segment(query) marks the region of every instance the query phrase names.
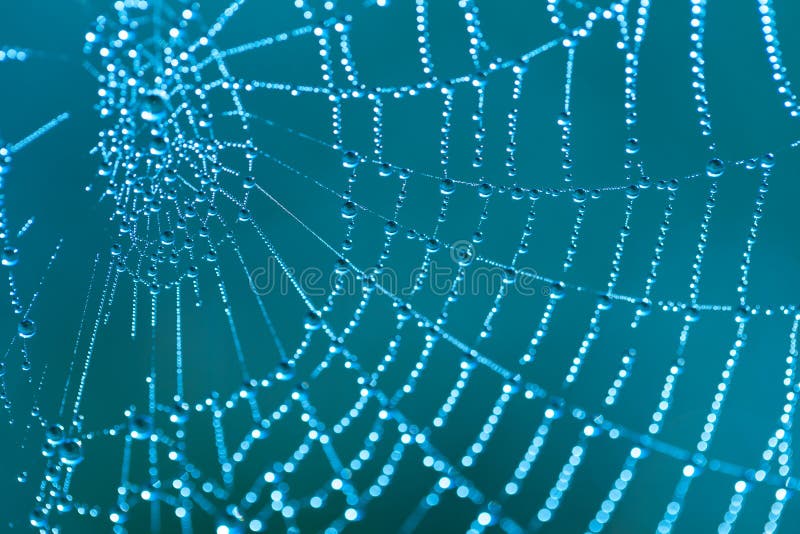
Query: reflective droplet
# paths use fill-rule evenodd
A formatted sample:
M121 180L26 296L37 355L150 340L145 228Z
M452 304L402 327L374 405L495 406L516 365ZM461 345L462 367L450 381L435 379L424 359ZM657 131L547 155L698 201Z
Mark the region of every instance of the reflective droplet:
M649 299L646 298L641 300L636 304L635 311L636 315L640 317L646 316L650 314L652 310L652 305Z
M161 243L168 246L174 244L175 238L174 234L172 231L166 230L168 231L164 231L161 235Z
M343 205L341 209L341 216L346 219L353 219L357 213L357 209L355 204L350 201L346 201Z
M440 192L444 195L448 195L452 194L455 190L455 184L451 179L447 178L440 181Z
M735 321L739 323L744 323L750 320L751 309L747 306L742 306L737 309L735 317Z
M311 311L306 315L305 322L305 327L307 330L314 331L319 329L322 325L322 319L320 315L316 312Z
M166 154L168 150L168 143L165 137L161 136L154 136L150 142L149 149L149 153L154 156L162 156Z
M33 337L37 333L37 328L35 322L30 319L26 318L19 322L18 327L18 333L21 338L26 339Z
M392 236L397 234L398 230L398 224L394 221L389 221L385 223L384 227L384 231L387 236Z
M342 164L344 168L351 169L357 167L360 161L359 156L356 152L352 151L346 151L342 157Z
M19 258L19 252L17 248L12 246L5 246L2 252L1 264L5 266L14 266L18 264Z
M31 525L35 528L45 529L47 526L47 516L45 512L42 508L37 507L29 513L29 521Z
M723 175L725 170L725 165L723 161L718 158L713 158L707 163L706 168L706 172L709 177L713 178L717 178Z
M550 297L554 299L560 299L564 297L566 292L565 285L561 282L556 282L550 286Z
M153 433L153 421L150 416L143 414L133 414L129 419L129 433L132 438L138 440L149 440Z
M380 176L385 177L391 176L391 175L393 171L392 167L388 163L384 163L379 166L379 170L378 171Z
M406 303L401 306L400 307L396 318L400 321L406 321L412 317L412 310L411 305Z
M63 426L59 424L53 424L48 427L45 431L45 436L46 442L52 445L59 445L64 439L65 435L65 431Z
M82 445L80 441L75 439L68 439L61 443L59 447L59 456L60 460L64 465L73 466L78 464L83 460L82 449Z
M464 241L456 242L452 247L451 254L453 258L460 266L465 267L470 265L474 258L475 253L474 248L471 243Z
M142 119L148 122L160 122L166 117L168 110L168 96L166 92L158 90L147 92L142 100L140 111L140 115Z

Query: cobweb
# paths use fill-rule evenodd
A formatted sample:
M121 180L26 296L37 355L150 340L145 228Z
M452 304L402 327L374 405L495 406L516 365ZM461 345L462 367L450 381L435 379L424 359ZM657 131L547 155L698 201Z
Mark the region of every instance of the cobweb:
M292 16L299 24L267 34L252 0L217 6L179 1L121 0L86 33L86 67L98 83L97 179L89 190L110 213L113 242L94 259L74 345L55 405L34 412L25 440L40 432L45 466L31 467L22 479L38 482L30 525L43 531L284 531L630 531L672 532L686 507L709 499L703 480L714 479L725 505L715 520L719 533L732 530L749 503L765 533L782 527L800 480L792 475L793 419L798 391L796 340L800 315L794 305L760 306L749 299L751 268L777 160L792 157L795 141L754 157L722 157L711 112L714 104L706 84L706 1L691 0L688 34L691 83L702 164L689 175L649 177L639 122L639 62L650 23L650 0L596 3L550 0L534 10L548 31L511 59L496 56L476 1L460 0L436 16L459 24L466 50L465 72L450 75L435 51L455 46L436 35L432 2L288 2L265 11L279 21ZM759 442L757 456L710 452L754 323L778 321L786 343L767 368L777 372L766 387L779 401L757 408L763 426L746 430ZM616 146L608 168L582 166L581 126L573 84L585 49L598 37L611 41L622 68L622 117L614 110ZM418 82L375 84L361 82L370 51L359 52L359 16L375 25L386 9L413 15L383 24L412 26ZM725 243L740 266L732 290L717 303L700 298L711 232L724 185L734 179L754 190ZM724 350L705 341L699 351L723 353L722 368L695 376L701 423L665 431L690 361L690 342L705 323L720 325ZM758 22L773 85L790 120L800 113L784 64L771 0L758 0L750 16ZM540 79L557 80L557 90L536 95L543 118L525 115L529 86ZM660 510L657 516L618 519L626 502L645 499ZM13 347L40 339L25 310ZM682 266L682 283L663 281L672 252ZM535 144L557 149L556 170L539 161ZM294 57L315 57L315 73L298 72ZM550 129L534 138L526 120L546 121ZM650 489L649 463L658 463L660 489ZM401 64L404 52L394 51L383 62ZM412 126L392 131L392 121L412 121ZM680 208L685 197L701 210ZM279 81L283 70L299 81ZM634 404L633 416L617 410ZM135 385L113 377L134 376ZM132 344L123 350L123 329Z

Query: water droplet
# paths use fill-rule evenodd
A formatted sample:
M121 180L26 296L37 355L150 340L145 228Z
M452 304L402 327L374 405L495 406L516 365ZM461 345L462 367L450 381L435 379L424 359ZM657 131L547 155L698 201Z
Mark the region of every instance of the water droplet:
M26 339L33 337L37 333L37 328L35 323L32 319L25 318L19 322L18 327L18 333L21 338Z
M78 464L83 460L82 449L82 445L80 441L75 439L69 439L62 442L59 447L59 456L60 460L64 465L73 466Z
M641 317L646 316L650 314L652 310L652 304L649 299L645 298L636 303L635 312L637 316Z
M382 163L379 167L379 168L378 172L381 177L386 177L391 176L391 175L393 171L392 166L387 163Z
M345 151L342 157L342 164L344 168L351 169L356 168L360 162L359 156L356 152L352 151Z
M168 110L168 101L169 97L166 92L159 90L155 90L147 92L142 100L140 111L140 115L142 119L148 122L160 122L166 117Z
M314 331L320 329L322 325L322 319L320 315L316 312L311 311L306 315L305 322L305 327L307 330Z
M718 158L713 158L707 163L706 168L706 172L709 177L713 178L717 178L723 175L725 171L725 165L723 161Z
M576 203L582 203L586 201L588 195L586 189L577 189L572 192L572 200Z
M384 231L387 236L392 236L397 234L398 230L398 224L394 221L387 221L384 226Z
M400 321L406 321L412 317L412 310L411 305L406 303L400 306L398 311L397 318Z
M767 169L774 167L775 163L775 156L771 153L767 153L760 157L759 161L762 168Z
M12 246L5 246L2 252L2 257L1 261L2 265L7 266L14 266L18 264L19 258L19 252L17 248Z
M168 143L166 138L162 136L158 135L152 138L149 145L149 153L154 156L162 156L166 154L168 150Z
M46 429L45 434L45 438L47 442L53 445L58 445L63 442L65 435L65 431L63 426L59 424L53 424Z
M295 369L293 364L287 361L280 362L278 371L276 371L275 376L276 379L282 381L288 381L294 377Z
M481 198L487 198L491 196L493 191L493 188L491 184L485 182L478 185L478 193Z
M553 398L548 401L544 416L548 419L558 419L563 414L563 410L565 405L564 399L560 398Z
M129 433L132 438L138 440L149 440L153 433L153 421L150 416L143 414L133 414L129 419Z
M736 312L735 321L739 323L744 323L750 320L751 309L748 306L740 306Z
M47 516L45 511L41 508L37 507L29 513L29 521L31 525L36 528L45 529L47 526Z
M554 282L550 287L550 297L553 299L560 299L564 297L566 292L565 286L563 282Z
M343 205L341 209L341 216L346 219L353 219L357 213L357 209L355 204L350 201L346 201Z
M452 194L455 190L455 184L451 179L447 178L440 181L440 192L444 195L448 195Z
M452 246L451 255L454 260L461 266L464 267L469 266L473 261L475 254L475 250L471 243L464 241L459 241Z
M215 532L218 534L242 534L244 531L243 526L231 513L227 513L216 519L216 527Z
M161 243L168 246L174 244L175 240L174 232L167 230L161 234Z

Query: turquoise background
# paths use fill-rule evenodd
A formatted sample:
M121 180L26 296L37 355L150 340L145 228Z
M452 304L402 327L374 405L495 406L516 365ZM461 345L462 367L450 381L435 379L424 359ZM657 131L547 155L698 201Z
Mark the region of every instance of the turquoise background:
M34 226L18 243L22 261L13 269L24 303L30 299L59 238L64 242L31 313L39 330L28 346L33 371L24 373L17 344L8 352L6 378L14 424L2 414L1 514L8 531L23 530L45 465L39 451L43 431L28 414L35 401L48 421L69 422L57 416L87 295L92 319L117 225L109 221L114 202L99 201L98 158L90 153L102 124L95 111L97 83L84 67L83 36L99 13L110 13L110 3L98 1L7 1L0 5L0 44L41 51L25 63L0 62L0 137L13 143L62 111L72 118L19 153L6 180L6 201L13 229L35 215ZM800 253L797 245L798 151L787 147L798 138L797 120L786 113L770 76L755 1L710 2L706 32L706 78L719 156L728 161L777 153L750 273L749 303L773 308L797 302ZM601 318L601 332L575 385L561 393L561 384L595 310L594 295L567 290L534 363L521 369L522 377L636 432L645 432L677 348L683 313L655 311L631 331L634 304L619 302ZM566 50L557 46L532 60L520 100L518 177L508 178L503 165L513 77L506 71L488 75L484 168L472 168L475 91L464 84L456 87L449 174L464 180L539 188L563 186L557 115L562 108ZM690 78L689 3L664 1L654 5L639 64L639 157L653 181L702 173L709 157L697 123ZM604 23L576 51L573 92L573 150L575 184L588 187L626 185L623 59L612 24ZM708 457L756 468L769 438L778 426L792 317L759 315L748 323L746 344ZM124 276L98 336L81 411L86 432L125 423L124 409L146 406L151 337L148 296L138 292L136 338L130 338L133 289ZM589 206L573 267L565 274L562 267L577 206L568 195L539 200L530 251L518 263L545 277L601 291L607 281L625 203L622 192L607 192ZM186 399L195 404L216 390L225 398L241 388L241 377L212 269L204 265L200 279L203 307L195 307L190 284L182 288ZM660 439L681 449L694 450L736 331L733 312L706 312L692 330L685 354L686 364ZM353 13L351 44L361 80L369 86L401 85L423 81L415 46L413 2L393 0L386 9L343 1L341 11ZM722 176L702 272L700 304L737 305L736 290L760 173L732 167ZM432 92L385 102L384 157L393 164L438 176L441 94ZM586 456L547 532L583 532L618 473L633 443L603 435L591 441ZM686 301L709 180L702 176L681 183L653 300ZM486 494L498 496L533 436L547 402L514 397L480 459L464 473ZM58 520L65 532L108 532L107 509L115 500L122 458L122 437L88 439L71 487L75 501L100 506L98 519L69 514ZM484 68L494 55L511 59L560 35L548 21L543 2L478 1L488 52L481 54ZM639 464L635 478L605 531L625 533L652 532L660 521L684 462L655 452ZM345 233L338 198L266 160L256 166L257 181L330 244L338 246ZM222 248L220 262L251 376L260 377L272 372L280 359L230 247ZM231 59L236 75L263 81L320 84L319 58L314 38L306 36ZM430 441L455 463L477 437L503 382L486 368L478 368L446 427L433 432ZM396 531L439 476L422 466L419 450L409 450L393 483L352 531ZM508 295L493 322L494 334L478 346L481 352L505 368L516 369L548 299L541 292L535 296ZM505 512L524 526L540 508L585 423L559 418L521 493L506 502ZM336 191L343 192L347 178L338 152L267 126L254 126L252 135L259 147ZM641 296L667 194L651 187L636 202L616 293ZM331 272L336 256L262 195L249 206L290 266ZM330 107L323 97L265 91L249 94L245 107L261 116L330 143ZM431 1L431 45L437 76L448 79L472 72L462 14L455 2ZM408 417L425 427L450 391L458 370L460 352L440 341L417 388L399 406ZM307 24L289 1L250 2L219 36L216 44L222 49ZM714 532L726 511L736 478L708 471L694 481L675 532ZM478 254L505 264L511 262L529 204L495 193L490 202ZM396 313L387 297L375 296L346 346L370 369L381 359L394 332ZM160 294L155 342L159 402L169 404L175 388L175 303L173 289ZM295 419L287 419L236 470L235 501L267 466L290 455L303 433ZM357 398L357 385L340 363L310 382L309 399L330 427ZM433 230L441 199L436 180L412 175L399 223L427 234ZM447 243L470 238L484 204L472 187L454 193L439 238ZM284 345L292 352L303 335L304 303L293 293L263 296ZM495 295L483 292L461 298L451 309L447 330L472 345ZM354 186L355 201L390 215L399 183L364 164ZM210 479L220 479L208 413L193 416L188 428L188 456ZM418 527L425 532L463 532L480 509L450 494ZM372 149L371 107L362 101L346 101L343 114L344 148L368 155ZM358 266L371 266L383 247L383 220L358 214L349 258ZM425 331L409 323L394 367L380 385L391 396L419 358ZM800 69L800 36L790 27L800 16L798 4L784 0L774 2L789 77ZM776 488L756 485L736 525L740 532L762 531ZM321 455L302 464L292 480L295 497L312 493L332 477ZM424 257L424 243L397 238L388 264L403 281ZM357 452L376 413L370 410L333 443L343 458ZM632 372L615 407L602 402L628 348L638 351ZM269 254L251 231L236 228L250 268L267 265ZM329 341L317 332L296 376L299 382L324 355ZM345 509L334 501L325 512L298 517L301 528L316 532ZM328 320L337 332L347 324L361 295L342 297ZM249 429L248 412L238 407L223 420L233 444ZM416 311L435 318L444 298L426 289L412 301ZM130 513L129 532L149 530L151 508L139 505ZM800 523L797 501L789 500L779 532L794 532ZM218 136L240 142L246 138L236 123L219 119ZM13 340L19 320L8 305L0 313L3 333ZM275 410L287 389L259 392L263 412ZM144 447L134 451L132 481L146 483ZM162 532L180 531L177 518L162 506ZM197 512L193 525L197 532L210 531L216 518ZM208 21L225 7L221 1L203 1L201 10ZM91 294L87 286L98 254L98 278ZM232 109L223 96L213 103L218 113ZM385 457L397 433L390 431L380 451ZM449 250L442 249L433 259L449 266ZM285 523L274 517L267 526L281 532ZM16 480L21 470L29 474L25 485ZM86 332L77 354L86 354ZM74 398L76 373L67 398Z

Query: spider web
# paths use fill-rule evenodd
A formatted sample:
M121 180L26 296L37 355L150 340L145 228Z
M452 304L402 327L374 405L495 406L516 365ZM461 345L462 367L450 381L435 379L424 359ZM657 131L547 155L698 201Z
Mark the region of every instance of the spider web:
M598 7L579 1L545 3L551 37L509 60L493 56L476 2L460 0L449 13L466 34L467 74L440 75L428 1L413 3L419 83L367 86L356 44L358 18L399 6L292 3L284 7L302 22L271 34L248 26L246 1L224 5L118 0L86 36L87 67L99 84L98 182L101 205L112 207L113 244L94 261L63 396L51 415L40 418L46 461L30 523L37 528L191 531L323 530L574 531L558 520L581 519L584 532L600 532L615 521L652 456L672 471L658 505L662 515L643 519L642 527L670 533L704 479L723 478L725 506L716 522L720 532L730 531L751 500L764 531L776 531L800 482L792 473L792 423L796 403L797 311L794 305L755 305L749 299L751 265L776 161L793 156L794 142L757 157L723 158L715 140L705 62L706 2L691 0L689 56L703 164L694 173L673 178L649 178L639 133L639 60L650 20L649 0ZM583 185L574 80L584 47L600 36L611 38L624 65L624 129L604 186ZM753 324L779 321L788 345L771 369L779 376L756 458L733 462L709 453ZM755 185L737 248L736 300L711 303L700 298L712 226L724 185L734 179ZM701 322L727 324L722 371L702 375L702 428L695 443L665 429ZM556 178L530 176L523 103L532 76L554 79L552 71L536 69L549 58L561 67L555 109L546 114L559 140ZM799 111L783 64L772 2L761 0L756 7L773 82L790 119ZM687 298L658 300L670 251L679 256L689 281ZM301 82L264 81L300 53L319 58L318 77ZM401 145L388 129L418 100L432 136L414 125ZM144 388L106 380L92 391L98 369L145 377ZM564 340L578 344L563 366L543 367L561 354ZM501 121L494 117L492 86L506 91ZM123 329L133 340L124 362L114 360ZM681 217L686 220L692 242L670 242ZM670 349L653 348L653 335L668 324ZM309 124L296 125L273 117L294 115L304 108ZM678 196L701 200L699 211L681 210ZM625 402L644 405L633 417L616 410ZM642 365L648 379L627 396ZM432 141L426 156L407 153ZM560 242L556 252L537 236ZM636 240L635 228L655 230Z

